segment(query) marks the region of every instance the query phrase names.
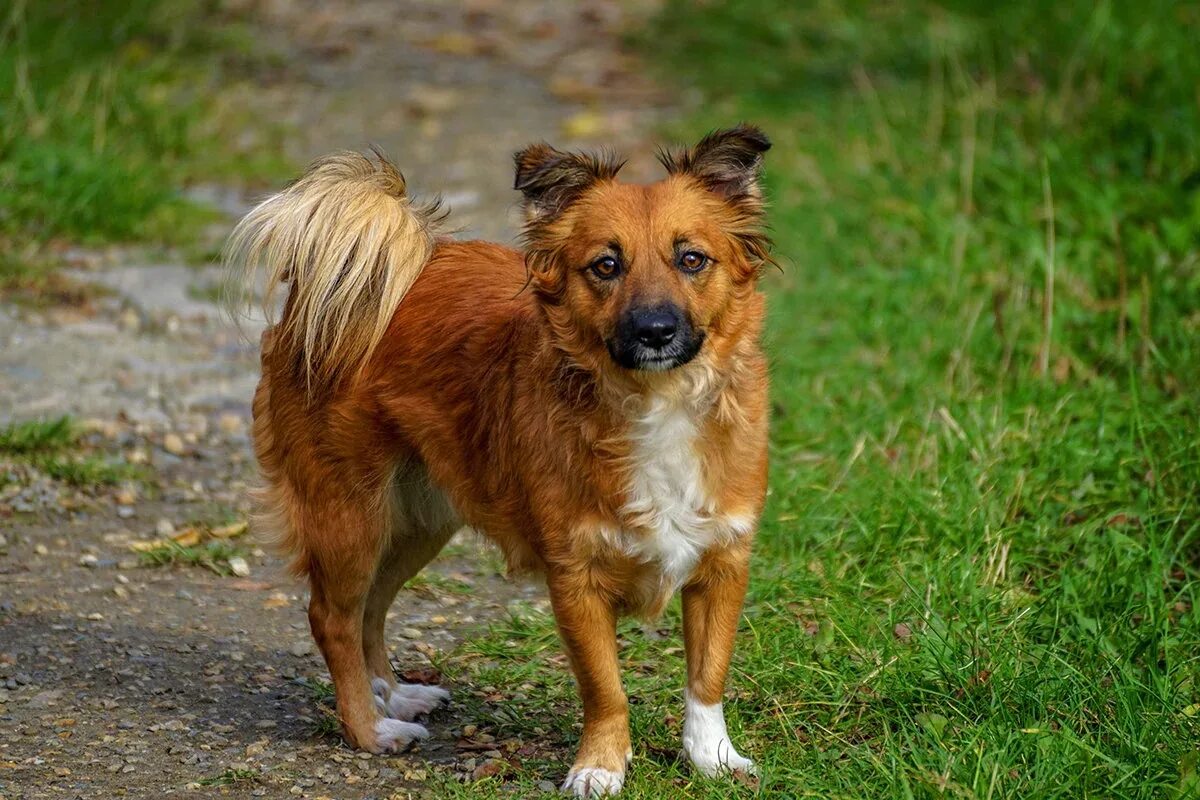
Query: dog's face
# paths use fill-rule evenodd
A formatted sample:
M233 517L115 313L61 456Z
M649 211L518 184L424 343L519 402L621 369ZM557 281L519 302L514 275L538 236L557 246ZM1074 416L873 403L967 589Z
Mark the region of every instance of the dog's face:
M525 192L527 257L532 277L561 345L581 361L596 364L606 359L621 370L660 372L672 370L693 360L712 339L737 335L723 324L734 306L753 292L754 280L767 257L767 241L761 232L762 202L757 183L761 158L770 143L757 129L743 127L712 134L691 150L660 157L669 172L667 179L645 186L616 182L617 163L536 145L517 154L517 188Z

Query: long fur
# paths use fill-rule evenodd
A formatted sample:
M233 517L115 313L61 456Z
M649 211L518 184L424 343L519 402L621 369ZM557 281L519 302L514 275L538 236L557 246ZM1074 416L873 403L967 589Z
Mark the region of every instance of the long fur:
M225 255L225 262L236 266L234 304L239 309L251 304L257 291L263 290L262 306L270 316L280 286L291 285L282 319L275 329L275 338L296 353L299 368L310 390L323 388L362 367L378 344L399 304L432 255L439 218L436 203L426 207L415 206L407 196L404 175L377 150L375 160L354 152L337 152L314 162L300 179L255 207L233 230Z

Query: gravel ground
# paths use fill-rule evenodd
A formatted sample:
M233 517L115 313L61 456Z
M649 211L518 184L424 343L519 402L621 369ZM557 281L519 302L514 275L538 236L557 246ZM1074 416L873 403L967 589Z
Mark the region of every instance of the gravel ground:
M67 253L75 278L105 287L106 293L83 306L33 311L0 306L0 422L71 414L85 430L82 449L129 475L109 487L79 489L24 464L0 462L0 799L213 796L378 798L420 796L426 770L438 767L469 781L528 747L562 747L562 743L493 743L455 703L428 721L433 739L404 756L377 757L348 750L331 731L325 669L307 631L305 588L283 575L280 560L238 529L250 512L245 490L255 475L248 436L249 402L257 377L256 322L240 333L211 303L217 270L111 251ZM618 47L618 30L630 24L628 3L476 2L261 3L263 45L280 54L278 69L229 88L230 100L287 125L287 154L301 162L327 149L380 143L404 169L416 191L443 193L463 234L513 239L512 151L532 140L579 145L599 141L648 154L644 134L665 105ZM401 592L389 627L397 667L427 681L440 679L432 665L475 629L518 605L544 603L542 588L505 579L492 552L463 537L430 568L436 574ZM213 530L234 536L218 564L147 566L134 547L138 542ZM192 190L235 215L251 200L247 188L212 185ZM646 172L643 158L631 165L634 176ZM479 692L450 682L452 693Z

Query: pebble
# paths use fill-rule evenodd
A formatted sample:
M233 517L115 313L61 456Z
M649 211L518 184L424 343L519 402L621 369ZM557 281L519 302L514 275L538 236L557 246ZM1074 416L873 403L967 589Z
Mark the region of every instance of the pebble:
M185 451L185 445L183 439L177 434L173 433L169 433L163 437L163 449L167 452L173 455L183 455Z
M34 552L38 555L47 555L49 551L47 547L43 544L38 543L34 548Z
M235 433L241 430L243 423L242 418L238 415L230 413L226 413L221 415L218 421L218 425L221 431L227 434Z
M407 627L400 630L400 635L408 639L420 639L423 634L418 628Z
M155 531L158 536L163 537L172 536L175 532L176 529L173 523L168 518L161 518L157 521Z
M245 577L249 575L251 570L248 564L244 558L240 556L235 556L229 559L228 564L230 570L236 577Z
M99 562L99 559L96 555L88 553L80 557L78 561L79 565L90 568L96 568Z
M290 647L289 651L293 656L302 657L311 653L313 645L311 641L306 640L297 642Z

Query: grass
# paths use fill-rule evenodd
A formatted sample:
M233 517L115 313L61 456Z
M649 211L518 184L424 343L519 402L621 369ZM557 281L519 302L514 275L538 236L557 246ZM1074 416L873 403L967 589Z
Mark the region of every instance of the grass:
M219 88L239 76L239 68L264 56L249 38L245 22L205 0L47 0L17 0L0 10L0 175L0 285L28 289L47 269L49 243L62 241L94 244L113 242L190 243L216 213L185 200L181 187L193 179L280 174L283 166L267 147L239 148L233 131L247 121L221 107Z
M675 132L681 140L745 118L760 123L777 143L766 161L773 230L785 269L768 280L774 407L771 487L726 703L731 731L763 768L760 796L839 798L1143 798L1200 796L1197 774L1200 626L1195 606L1200 548L1200 428L1194 393L1200 370L1200 100L1200 12L1194 4L919 2L670 2L638 38L666 79L697 87L703 100ZM496 735L563 743L554 757L524 760L509 780L462 785L443 774L436 796L481 798L534 795L538 779L561 780L578 734L578 705L548 617L533 615L466 646L444 665L452 684L502 687L503 702L478 701L471 713ZM650 638L634 623L621 628L636 754L623 797L723 798L756 794L751 788L699 779L676 758L683 677L677 607Z
M260 775L256 770L245 768L229 768L218 775L201 779L197 783L202 786L224 787L249 781L257 781Z
M234 574L229 564L230 560L236 557L246 558L250 551L228 541L214 540L192 545L184 545L167 539L162 545L140 553L139 560L142 565L148 567L182 566L206 568L221 576L230 576Z
M118 484L124 481L140 480L145 477L143 471L133 465L88 451L80 439L79 433L69 417L64 416L51 420L37 420L10 424L0 430L0 465L6 461L30 465L54 479L79 488Z

